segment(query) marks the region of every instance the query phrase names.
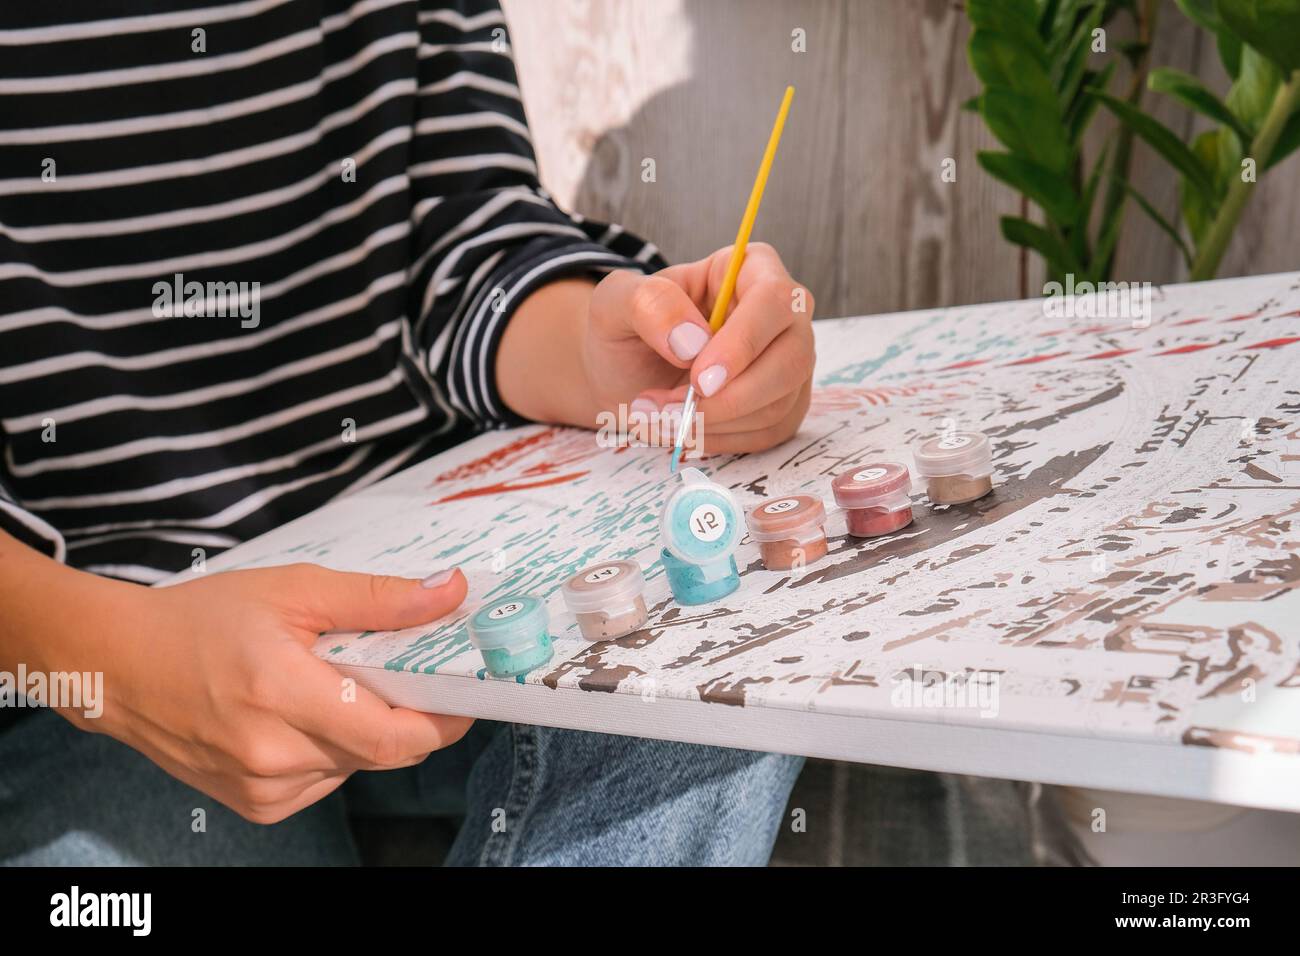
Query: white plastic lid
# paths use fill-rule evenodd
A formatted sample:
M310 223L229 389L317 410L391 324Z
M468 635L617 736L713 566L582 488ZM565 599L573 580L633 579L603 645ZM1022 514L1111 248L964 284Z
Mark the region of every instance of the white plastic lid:
M743 532L742 510L730 489L711 481L696 468L685 468L680 471L681 484L669 497L661 514L661 533L665 548L681 561L702 566L708 565L728 556L733 552Z
M974 432L953 432L927 440L914 450L914 457L918 474L925 477L944 477L958 475L983 476L992 474L992 457L991 446L985 434Z
M568 579L561 588L567 608L575 614L600 611L609 613L634 608L636 599L644 593L645 583L643 572L637 563L629 560L618 560L599 563L582 569Z

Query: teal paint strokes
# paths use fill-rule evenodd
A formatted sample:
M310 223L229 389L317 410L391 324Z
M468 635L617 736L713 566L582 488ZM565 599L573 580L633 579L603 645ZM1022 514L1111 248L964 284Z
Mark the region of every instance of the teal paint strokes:
M827 375L817 382L819 387L827 387L837 385L859 385L871 375L877 372L887 364L905 354L910 348L891 343L879 357L852 364Z

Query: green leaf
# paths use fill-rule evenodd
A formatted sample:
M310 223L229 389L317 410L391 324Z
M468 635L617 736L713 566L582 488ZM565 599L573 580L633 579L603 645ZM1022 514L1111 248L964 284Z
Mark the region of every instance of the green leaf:
M992 30L1010 37L1022 51L1036 58L1045 69L1049 66L1046 48L1037 30L1038 11L1035 0L969 0L966 4L967 15L975 28Z
M972 33L968 47L968 54L973 71L986 87L1004 88L1049 103L1055 96L1055 89L1047 72L1036 58L1028 54L1009 36L991 29L979 28Z
M1216 0L1216 9L1220 18L1229 30L1247 44L1262 53L1287 75L1300 68L1300 4L1293 0Z
M1127 195L1133 198L1138 205L1147 215L1176 245L1182 254L1187 267L1191 268L1193 257L1191 251L1175 226L1162 216L1146 198L1128 183L1122 180L1118 180Z
M1127 102L1098 91L1096 95L1106 107L1168 161L1211 203L1217 201L1216 188L1206 167L1181 140L1165 126Z
M1092 31L1100 25L1102 8L1098 7L1081 20L1069 45L1066 56L1061 57L1059 69L1054 69L1053 76L1058 80L1059 99L1063 109L1068 108L1077 95L1091 54Z
M1226 25L1218 13L1214 0L1176 0L1177 5L1187 17L1199 26L1208 31L1215 34L1220 34L1225 31Z
M963 102L960 107L963 111L975 113L979 113L980 109L980 95L975 95Z
M1118 65L1113 60L1100 72L1089 72L1084 79L1085 95L1078 99L1066 117L1066 122L1069 141L1073 144L1079 144L1100 102L1091 91L1107 89Z
M1254 136L1270 110L1282 81L1282 75L1271 62L1249 46L1242 46L1239 73L1225 99L1226 105L1241 121L1248 131L1241 139L1243 148L1248 148Z
M1243 45L1240 39L1231 33L1225 32L1217 35L1216 39L1218 52L1225 69L1229 76L1235 80L1239 76L1241 65L1241 60Z
M1191 188L1185 179L1180 182L1180 204L1184 219L1195 242L1199 246L1215 216L1219 204L1217 197L1208 197L1199 189ZM1219 141L1221 137L1231 135L1221 128L1203 133L1193 141L1192 150L1197 159L1218 178L1218 158L1220 147Z
M1072 154L1061 119L1054 102L1049 105L1036 98L1005 89L995 87L986 89L982 96L981 111L987 124L994 134L1007 148L1060 175L1064 176L1070 165Z
M1001 230L1004 238L1016 244L1030 248L1042 255L1055 272L1081 274L1083 270L1073 255L1058 238L1045 229L1022 218L1003 216L1000 220Z
M1038 204L1052 221L1065 224L1073 222L1078 214L1078 198L1068 181L1056 173L1020 156L989 151L981 151L977 156L977 160L986 171Z
M1177 69L1165 67L1152 70L1147 83L1151 90L1173 96L1192 109L1218 122L1234 129L1244 142L1248 143L1252 137L1252 131L1212 92L1195 77Z
M1284 127L1264 168L1268 169L1279 163L1298 148L1300 148L1300 111L1292 115Z

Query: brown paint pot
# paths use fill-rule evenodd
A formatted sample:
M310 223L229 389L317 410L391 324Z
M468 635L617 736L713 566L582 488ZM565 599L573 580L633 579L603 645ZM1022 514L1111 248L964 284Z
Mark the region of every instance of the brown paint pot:
M837 505L844 511L847 530L851 536L869 538L893 533L911 524L913 518L912 503L909 496L912 481L910 472L905 465L894 462L880 462L863 465L850 472L840 473L832 482L832 492Z
M961 504L975 500L989 493L993 487L991 446L986 436L976 432L955 432L927 440L914 451L917 473L927 480L927 493L932 503L938 505Z
M746 514L750 536L759 546L764 566L769 570L789 570L797 566L807 566L827 555L827 545L824 527L826 518L825 507L820 498L812 495L799 494L766 499Z
M644 598L645 581L640 567L634 561L606 562L586 567L568 579L561 589L567 607L574 614L583 637L590 641L604 641L624 636L642 628L649 618Z

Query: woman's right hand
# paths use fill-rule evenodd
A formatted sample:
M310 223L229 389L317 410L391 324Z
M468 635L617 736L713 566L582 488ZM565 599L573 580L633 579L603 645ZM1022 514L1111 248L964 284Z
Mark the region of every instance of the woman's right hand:
M112 594L112 609L88 623L97 629L96 639L80 642L57 668L103 672L103 712L97 719L66 708L62 713L85 730L106 733L135 748L168 772L254 822L274 823L323 798L356 770L386 770L412 765L461 738L473 720L391 707L310 652L319 633L332 630L383 630L417 626L448 614L462 604L468 584L458 570L417 580L340 572L304 565L214 573L172 587L151 589L94 579Z

